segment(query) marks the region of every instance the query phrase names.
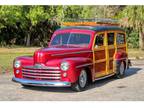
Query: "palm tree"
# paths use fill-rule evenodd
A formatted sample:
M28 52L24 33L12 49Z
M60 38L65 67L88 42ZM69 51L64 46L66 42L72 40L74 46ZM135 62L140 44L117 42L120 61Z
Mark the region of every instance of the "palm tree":
M122 14L121 14L124 20L122 20L122 25L126 26L127 27L131 27L139 32L139 48L142 50L144 50L144 6L128 6L123 10Z

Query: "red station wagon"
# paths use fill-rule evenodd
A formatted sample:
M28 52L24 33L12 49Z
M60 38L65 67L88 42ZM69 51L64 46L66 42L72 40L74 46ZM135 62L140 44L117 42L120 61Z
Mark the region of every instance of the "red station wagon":
M92 82L112 76L116 76L117 78L121 78L125 75L125 70L129 68L130 61L128 59L127 47L126 38L126 34L124 30L118 26L118 24L108 19L102 20L89 21L75 22L64 22L65 27L63 27L55 31L47 48L43 48L35 51L33 57L25 57L27 56L17 57L14 61L13 67L14 69L14 74L13 81L17 82L25 86L38 86L59 87L72 87L73 90L78 91L84 91L89 82Z

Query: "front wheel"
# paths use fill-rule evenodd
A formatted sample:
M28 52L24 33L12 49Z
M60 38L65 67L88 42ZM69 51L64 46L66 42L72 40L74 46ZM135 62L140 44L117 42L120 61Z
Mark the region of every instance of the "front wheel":
M78 92L83 91L84 91L88 83L88 78L86 70L81 70L80 76L79 77L76 83L72 84L72 86L71 86L73 90Z

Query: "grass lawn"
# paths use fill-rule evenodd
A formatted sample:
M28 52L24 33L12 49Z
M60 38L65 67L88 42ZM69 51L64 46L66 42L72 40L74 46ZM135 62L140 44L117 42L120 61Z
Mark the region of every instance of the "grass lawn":
M33 55L33 52L39 48L35 47L37 48L31 47L33 48L29 47L31 48L0 48L0 73L3 73L7 71L10 72L12 71L12 67L13 61L17 56L25 56L29 55L27 56Z
M143 51L138 49L128 49L129 58L141 59L141 57L144 58L144 49Z
M12 72L12 63L15 57L20 56L26 56L33 55L34 51L40 48L36 47L29 47L27 48L0 48L0 73L3 73L7 71L8 70L10 72ZM139 59L141 57L143 57L144 59L144 51L141 51L137 49L131 49L127 50L129 51L129 56L130 58L134 58Z

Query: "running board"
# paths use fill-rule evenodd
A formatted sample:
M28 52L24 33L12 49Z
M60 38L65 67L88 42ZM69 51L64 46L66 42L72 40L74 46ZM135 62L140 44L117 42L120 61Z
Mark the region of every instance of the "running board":
M116 74L115 73L102 77L97 78L93 81L95 81L107 78L112 76Z

